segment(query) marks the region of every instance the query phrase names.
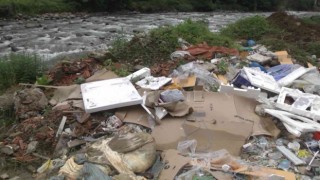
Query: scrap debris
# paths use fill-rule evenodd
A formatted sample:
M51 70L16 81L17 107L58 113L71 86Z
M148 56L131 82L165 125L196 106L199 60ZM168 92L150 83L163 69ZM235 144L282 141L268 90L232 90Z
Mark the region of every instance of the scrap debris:
M320 158L318 154L320 149L320 72L314 67L309 68L294 63L286 51L274 52L259 44L241 51L220 47L211 47L204 43L193 46L180 38L184 43L183 50L179 49L171 54L170 61L161 63L150 68L145 67L125 77L120 78L111 71L102 68L100 61L92 58L71 62L63 62L54 67L48 74L54 86L26 86L15 93L14 104L17 123L2 135L0 141L0 152L3 157L25 163L34 163L39 167L34 173L34 177L48 179L171 179L273 179L285 180L320 177ZM6 179L10 175L2 174Z

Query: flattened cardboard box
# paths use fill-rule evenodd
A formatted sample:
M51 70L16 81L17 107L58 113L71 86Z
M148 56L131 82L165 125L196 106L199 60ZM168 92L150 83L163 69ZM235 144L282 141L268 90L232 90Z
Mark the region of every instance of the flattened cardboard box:
M175 118L168 116L163 119L160 125L156 126L152 129L152 135L155 139L158 150L176 149L179 141L191 139L197 139L197 152L205 152L226 149L233 155L240 155L241 148L247 138L252 135L268 135L276 137L279 133L279 131L270 119L262 119L254 113L254 109L257 102L246 98L220 93L208 92L201 92L202 94L191 92L186 92L185 95L187 103L193 107L194 111L189 117ZM142 125L148 127L150 127L145 111L140 106L133 106L135 107L123 108L117 113L122 115L123 121ZM196 96L203 96L203 98L195 97Z

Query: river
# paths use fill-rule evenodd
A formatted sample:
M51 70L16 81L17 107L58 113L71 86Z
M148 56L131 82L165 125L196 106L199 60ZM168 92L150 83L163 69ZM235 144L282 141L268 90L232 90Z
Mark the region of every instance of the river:
M18 52L35 53L47 60L65 59L72 58L76 56L82 56L87 53L98 50L104 50L109 47L114 39L120 36L131 37L136 33L141 32L145 32L151 29L166 25L175 25L182 22L187 19L198 20L204 20L208 22L210 30L214 32L218 31L227 24L248 16L261 15L267 17L272 13L245 13L233 12L185 13L180 13L131 14L83 14L79 15L69 14L51 14L17 20L0 20L0 57L13 52ZM316 14L312 12L290 12L288 13L300 16L310 16Z

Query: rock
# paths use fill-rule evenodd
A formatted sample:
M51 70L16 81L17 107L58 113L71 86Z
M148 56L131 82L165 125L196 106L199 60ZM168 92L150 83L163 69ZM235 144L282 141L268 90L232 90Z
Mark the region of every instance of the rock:
M25 27L28 28L33 28L42 27L42 25L38 23L29 23L25 24Z
M18 176L15 176L15 177L8 179L11 180L18 180L23 179Z
M4 40L8 40L9 41L13 39L13 36L9 35L7 35L3 37Z
M12 155L14 152L13 148L11 146L7 145L5 146L0 148L0 152L1 152L7 155Z
M137 65L135 66L134 67L134 71L137 71L146 67L141 65Z
M28 170L32 173L36 173L37 171L37 169L33 166L32 165L28 165L27 167L27 171Z
M6 173L5 173L1 175L0 178L3 179L9 179L9 175Z
M14 105L17 117L21 119L25 119L39 115L40 111L42 111L48 105L48 101L42 90L38 88L33 88L35 89L26 89L19 91L17 91L14 95Z
M27 149L26 153L27 151L27 153L31 153L35 151L37 147L38 143L38 141L33 141L29 143Z
M62 111L67 110L71 108L71 105L66 101L61 103L60 103L53 107L52 109L55 110Z

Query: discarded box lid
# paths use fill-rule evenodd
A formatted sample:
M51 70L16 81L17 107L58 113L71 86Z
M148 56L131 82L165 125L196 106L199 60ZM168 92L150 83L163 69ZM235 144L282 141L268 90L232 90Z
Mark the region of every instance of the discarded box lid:
M122 107L140 104L142 103L142 98L129 80L125 78L118 78L114 79L106 80L82 84L81 86L81 90L86 113L91 113L106 110Z

